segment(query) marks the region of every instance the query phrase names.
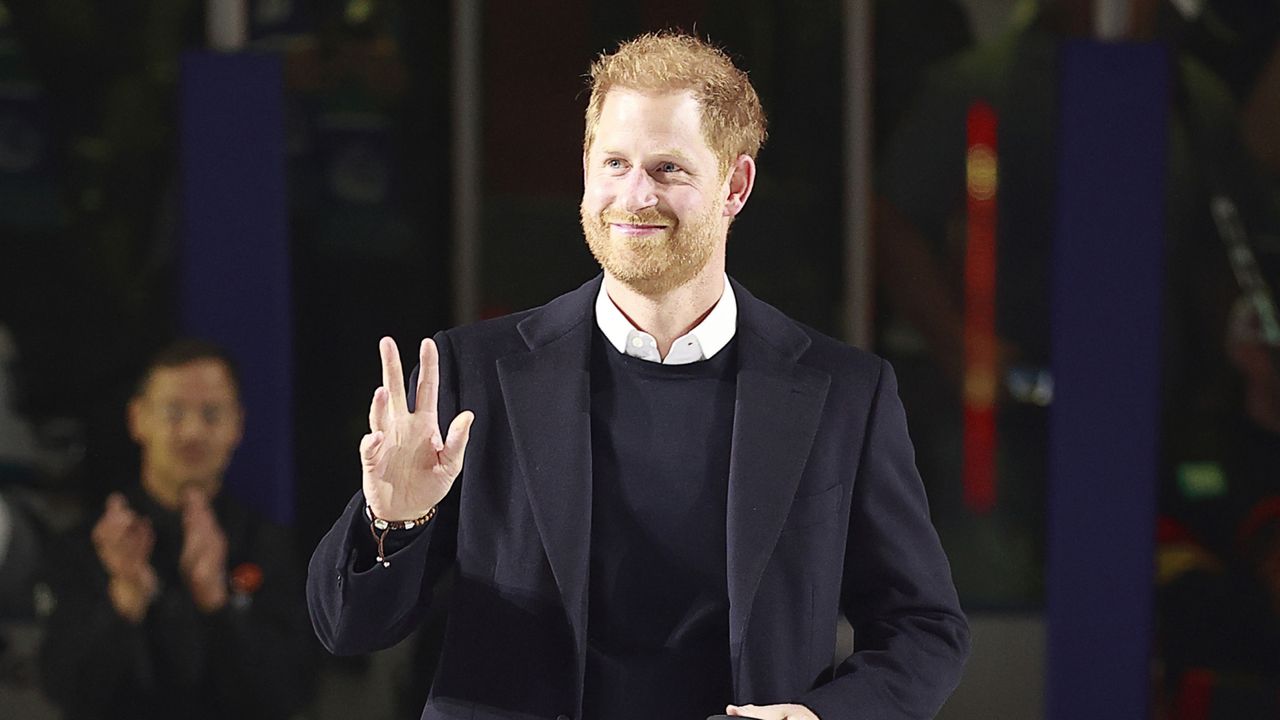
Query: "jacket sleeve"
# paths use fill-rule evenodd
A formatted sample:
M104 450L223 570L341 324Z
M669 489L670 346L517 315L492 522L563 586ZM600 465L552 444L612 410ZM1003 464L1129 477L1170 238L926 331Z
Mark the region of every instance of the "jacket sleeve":
M892 369L884 362L870 412L860 465L853 489L841 596L842 606L855 631L855 652L835 669L834 679L798 699L824 720L848 718L906 719L933 718L958 683L970 646L968 626L957 597L946 556L930 520L926 496L915 463L905 418Z
M314 630L327 651L341 655L360 654L390 647L410 635L430 604L433 586L454 561L461 476L439 506L436 517L420 530L396 531L387 536L389 566L376 562L374 544L365 515L365 504L362 491L357 491L329 532L321 540L310 561L306 587L307 602ZM438 410L442 435L459 410L456 360L446 333L435 335L440 359L440 384ZM419 369L415 368L406 387L411 411Z

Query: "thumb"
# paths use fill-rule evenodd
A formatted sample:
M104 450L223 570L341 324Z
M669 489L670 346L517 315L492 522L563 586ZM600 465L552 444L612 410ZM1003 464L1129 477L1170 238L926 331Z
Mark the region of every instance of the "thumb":
M474 413L470 411L462 411L451 423L448 429L445 446L447 450L452 454L456 451L459 455L464 448L469 438L470 431L475 419Z
M456 475L460 472L467 443L469 439L470 431L475 419L474 413L470 411L462 411L450 424L441 454L441 462L452 475Z

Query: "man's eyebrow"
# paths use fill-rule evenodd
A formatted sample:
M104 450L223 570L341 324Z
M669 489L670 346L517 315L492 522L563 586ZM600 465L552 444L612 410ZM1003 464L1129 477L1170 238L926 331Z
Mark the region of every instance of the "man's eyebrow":
M651 157L668 158L674 159L686 164L692 162L692 157L688 154L678 149L672 148L652 152L647 154ZM602 155L609 156L626 156L628 153L615 149L606 147L602 147L598 150Z
M682 164L688 164L692 162L691 156L677 149L668 149L654 154L660 157L668 157L677 160Z

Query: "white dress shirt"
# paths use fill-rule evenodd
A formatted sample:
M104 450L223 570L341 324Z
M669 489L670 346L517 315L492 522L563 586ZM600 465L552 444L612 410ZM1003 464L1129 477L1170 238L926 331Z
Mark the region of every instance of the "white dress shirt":
M609 297L602 281L595 305L595 315L598 327L617 351L643 360L670 365L686 364L709 359L726 346L736 333L737 307L733 290L726 275L722 295L706 317L686 334L676 339L665 359L660 356L655 338L634 326Z

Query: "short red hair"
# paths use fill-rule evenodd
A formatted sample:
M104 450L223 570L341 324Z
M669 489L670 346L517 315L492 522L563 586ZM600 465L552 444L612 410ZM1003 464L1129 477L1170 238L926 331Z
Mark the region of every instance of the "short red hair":
M590 69L591 93L585 116L584 153L590 150L607 92L616 87L649 93L690 91L699 103L701 114L701 129L704 139L720 161L723 174L739 155L756 156L766 137L766 119L758 97L745 72L735 66L724 51L694 36L676 32L646 33L622 44L612 53L600 55Z

